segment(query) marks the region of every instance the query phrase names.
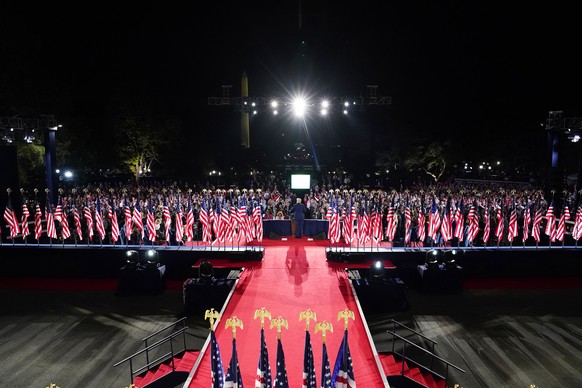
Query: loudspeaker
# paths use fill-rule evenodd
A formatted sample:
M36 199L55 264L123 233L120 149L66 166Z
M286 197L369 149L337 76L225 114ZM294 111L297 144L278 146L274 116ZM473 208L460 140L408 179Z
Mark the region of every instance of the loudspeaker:
M326 233L322 231L323 232L320 232L315 235L314 234L314 239L317 240L325 240L327 238Z
M269 239L274 240L280 240L281 236L278 234L274 232L270 232L269 237Z

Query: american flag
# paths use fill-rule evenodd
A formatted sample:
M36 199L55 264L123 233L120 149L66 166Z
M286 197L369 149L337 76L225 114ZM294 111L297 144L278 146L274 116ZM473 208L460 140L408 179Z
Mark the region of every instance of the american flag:
M557 229L556 234L556 239L560 241L564 241L565 229L565 222L570 219L570 214L568 206L566 205L563 210L559 220Z
M475 200L474 200L471 206L467 217L469 222L468 234L467 238L469 242L473 242L478 234L479 229L479 225L477 209L477 204Z
M497 209L497 213L496 218L497 222L495 234L497 238L498 242L498 244L502 241L504 228L504 219L502 211L501 204Z
M156 237L155 223L155 219L151 197L149 201L148 200L148 205L146 223L148 231L148 238L151 244L155 243Z
M537 208L534 217L532 225L532 236L536 242L537 243L539 243L540 239L540 227L543 219L541 206L538 203Z
M242 221L241 216L241 215L237 206L235 206L234 202L231 202L230 215L231 219L231 223L233 231L233 235L234 233L235 228L236 229L240 231L242 229L241 226Z
M35 239L38 241L42 234L42 212L39 204L37 200L35 208Z
M163 212L163 220L165 232L165 240L169 245L170 239L171 216L168 204L166 199L164 199Z
M142 216L140 207L139 203L139 199L135 204L132 215L132 219L133 223L141 234L141 235L142 240L144 236L144 228Z
M452 239L453 235L452 224L451 203L451 200L452 199L448 198L444 213L442 219L441 226L440 231L441 229L441 237L445 243Z
M426 237L426 221L423 208L423 204L420 205L418 212L418 229L417 233L419 241L419 243L423 243Z
M332 204L330 208L331 208L331 216L329 222L329 233L330 243L333 244L339 242L340 234L339 216L337 208L335 204Z
M412 221L410 205L408 201L408 199L405 206L404 216L405 220L405 244L409 244L411 240L411 225Z
M95 216L95 226L101 240L101 242L104 238L106 234L103 221L101 207L101 203L99 197L96 199Z
M348 331L344 329L344 336L338 352L332 376L332 386L336 388L355 388L356 384L354 375L352 358L350 353L348 341Z
M175 227L176 232L175 233L175 237L178 244L179 246L183 239L183 221L181 207L179 200L176 206Z
M83 239L82 234L81 219L78 210L73 205L73 208L72 208L75 226L76 232L80 240L82 240Z
M124 199L124 207L123 205L124 211L124 219L125 235L127 240L129 241L132 231L132 218L130 209L126 199Z
M261 342L260 353L258 363L255 385L256 388L271 388L272 384L271 371L269 363L268 352L264 334L264 330L265 329L261 328Z
M232 343L232 354L228 369L225 378L224 388L243 388L242 376L241 376L236 347L236 339L233 338Z
M344 218L342 232L345 243L350 244L351 244L352 238L353 223L352 214L353 210L354 212L353 206L347 207L347 205L344 211Z
M232 241L233 233L233 229L232 218L229 211L229 207L225 198L223 205L221 220L223 224L222 228L224 232L224 240Z
M508 232L507 236L509 241L511 242L517 237L518 233L517 213L515 203L514 203L511 210L509 219L508 228Z
M531 214L529 206L526 204L524 207L523 220L523 224L522 241L525 242L529 237L529 225L531 222Z
M309 331L306 330L305 339L304 354L303 369L302 388L317 388L316 375L313 354Z
M579 240L582 236L582 205L580 204L579 203L576 214L575 221L572 233L572 238L573 236L574 240Z
M490 237L491 226L490 223L491 218L490 215L490 207L488 202L487 204L484 211L484 219L483 240L483 244L486 245Z
M216 205L214 213L214 223L213 225L215 233L215 237L219 242L223 242L224 240L224 232L223 227L222 212L220 203L218 197L216 199Z
M193 239L193 233L194 219L194 215L190 196L189 194L188 201L188 202L186 214L186 231L187 241L192 241Z
M278 339L277 342L276 370L276 375L273 381L273 388L289 388L288 380L285 362L285 358L282 344L281 339Z
M108 218L110 219L111 225L111 238L114 244L118 241L120 233L119 224L117 218L117 213L113 206L114 203L112 198L108 209Z
M369 232L369 218L366 207L365 203L363 203L360 211L360 215L358 219L358 237L359 243L363 245L370 239Z
M254 207L253 212L253 221L256 227L256 237L258 242L262 242L263 236L262 214L260 204L258 204Z
M28 225L28 218L30 215L30 213L26 203L26 199L23 199L22 209L21 222L21 229L22 237L24 238L30 234L29 228Z
M429 223L428 234L431 239L436 242L438 232L441 222L438 206L434 197L433 196L433 201L430 212L429 217Z
M556 227L555 223L556 219L553 209L554 205L552 200L547 210L546 215L545 217L547 222L546 225L545 234L550 237L550 241L555 241L556 235Z
M10 228L10 238L14 239L16 236L20 231L18 220L14 211L11 204L10 198L9 197L3 216L4 219Z
M247 202L246 197L242 197L239 203L239 208L238 210L240 222L239 225L239 232L242 236L248 242L252 241L252 237L251 237L248 217L246 204Z
M212 388L224 388L224 374L221 356L218 342L217 342L214 330L211 330L211 346L210 350L211 364L211 368ZM233 350L234 348L235 345L233 343Z
M65 207L63 207L62 211L61 222L60 220L61 226L61 231L63 240L65 240L71 236L71 233L68 222L68 218L67 211Z
M54 217L53 217L55 221L57 221L61 222L61 219L63 215L63 209L61 197L59 195L57 205L55 210Z
M88 232L89 240L91 241L94 234L93 227L93 220L90 208L89 207L87 203L84 207L83 215L85 220L86 220Z
M396 225L397 225L395 217L394 209L394 205L393 198L390 204L386 219L387 223L386 232L386 236L389 241L394 241L394 238L396 230Z
M202 201L200 212L200 216L199 217L202 228L202 241L205 242L211 242L211 227L208 214L206 198L205 197Z
M48 197L47 195L47 200L45 208L45 212L46 226L47 236L52 239L56 239L57 237L56 228L54 220L54 216L52 212L50 202L48 201Z
M324 342L322 346L322 366L321 383L320 388L332 388L332 378L329 360L328 356L326 343Z
M464 204L463 206L463 201L461 198L461 201L457 204L457 208L454 216L455 224L454 237L456 237L459 241L463 241L464 237L464 219L463 210Z
M378 205L376 203L374 206L373 213L371 218L372 226L372 237L375 243L379 243L383 238L382 215Z

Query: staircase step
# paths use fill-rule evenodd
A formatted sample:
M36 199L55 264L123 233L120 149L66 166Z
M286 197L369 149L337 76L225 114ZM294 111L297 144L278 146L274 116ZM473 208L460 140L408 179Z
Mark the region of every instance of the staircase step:
M395 359L394 354L379 354L379 358L384 371L385 375L389 376L402 375L402 362ZM408 364L404 363L404 370L405 372L409 370Z
M194 366L194 365L200 354L200 353L199 349L195 351L187 351L182 355L180 360L179 361L176 365L176 371L179 371L190 372Z
M420 369L415 367L414 367L409 370L410 371L405 371L404 375L425 386L428 386L426 382Z

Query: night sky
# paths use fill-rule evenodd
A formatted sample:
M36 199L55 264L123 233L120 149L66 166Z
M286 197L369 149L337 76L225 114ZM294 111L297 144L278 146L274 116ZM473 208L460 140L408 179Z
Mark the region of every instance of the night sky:
M453 139L460 157L498 157L524 145L530 153L545 152L546 136L543 126L549 110L564 110L567 117L582 115L582 74L577 52L580 48L579 9L555 1L548 4L477 1L370 2L304 1L299 12L299 1L267 2L207 2L188 5L169 5L165 2L113 3L37 4L9 1L0 4L0 111L1 115L53 113L68 126L68 134L82 146L106 148L112 130L110 113L120 101L154 107L156 114L175 117L183 124L174 141L177 153L191 145L190 159L206 167L230 165L239 139L239 116L233 109L208 106L207 97L222 95L221 85L232 84L231 96L239 95L242 70L248 72L250 96L283 96L299 88L315 96L367 96L366 85L376 84L380 95L393 97L392 106L308 124L311 142L328 146L336 144L374 148L383 145L405 147L418 138ZM251 122L251 147L255 155L269 155L270 149L280 153L294 136L303 136L297 125L283 120L275 121L265 115Z

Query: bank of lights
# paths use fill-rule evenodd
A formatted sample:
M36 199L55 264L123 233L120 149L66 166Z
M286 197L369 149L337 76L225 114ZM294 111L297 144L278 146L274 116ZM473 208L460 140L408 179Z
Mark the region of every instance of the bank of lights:
M284 110L289 109L293 116L297 118L302 118L309 115L313 111L318 111L320 116L327 116L334 111L334 105L329 100L325 99L322 100L318 103L311 103L308 99L299 96L294 98L291 102L282 104L278 101L273 99L269 104L272 115L280 115L282 105ZM356 102L351 103L347 101L343 101L335 107L335 110L340 111L345 115L349 113L349 107L356 104ZM253 115L257 115L260 112L256 109L251 111Z

